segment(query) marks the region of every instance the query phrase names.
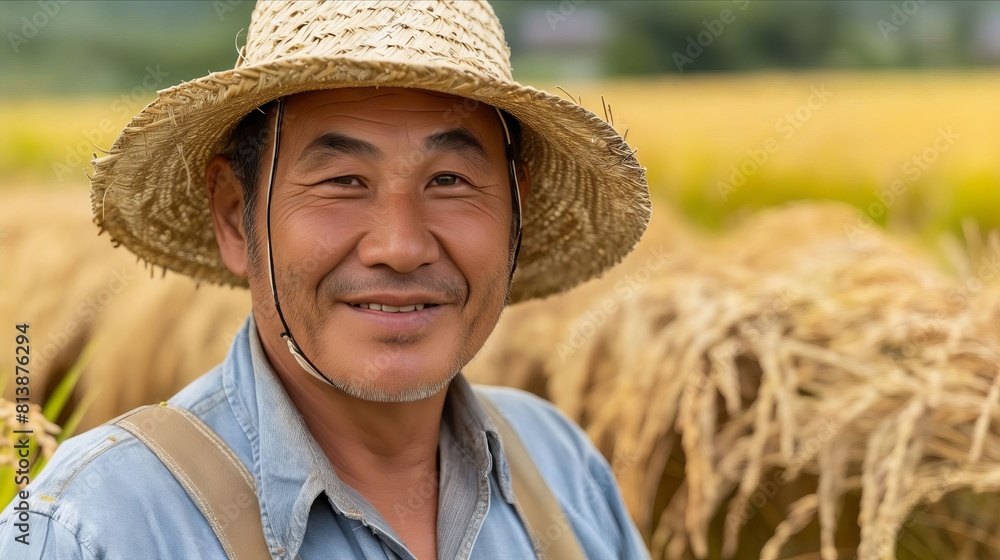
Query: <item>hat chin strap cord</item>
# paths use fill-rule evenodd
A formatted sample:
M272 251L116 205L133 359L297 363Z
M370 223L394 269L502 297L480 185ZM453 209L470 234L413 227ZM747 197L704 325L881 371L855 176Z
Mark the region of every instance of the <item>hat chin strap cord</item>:
M313 377L333 387L338 387L331 379L323 375L299 347L283 314L279 300L274 269L273 249L271 239L271 206L284 110L284 96L277 100L278 104L272 146L272 156L267 191L265 214L265 230L269 279L274 305L283 330L280 336L286 343L289 351L298 364ZM512 282L521 244L522 210L516 171L514 149L507 124L500 110L496 109L504 131L506 142L506 153L512 197L512 208L516 231L516 244L510 276Z
M265 231L267 251L267 260L270 285L275 308L284 331L279 335L286 343L291 354L300 366L314 377L327 384L336 386L331 380L320 373L318 369L301 350L292 335L290 329L281 309L277 291L273 262L273 249L271 239L271 207L274 181L276 173L277 157L279 148L284 109L284 97L277 99L278 103L272 147L272 155L267 192L265 216Z

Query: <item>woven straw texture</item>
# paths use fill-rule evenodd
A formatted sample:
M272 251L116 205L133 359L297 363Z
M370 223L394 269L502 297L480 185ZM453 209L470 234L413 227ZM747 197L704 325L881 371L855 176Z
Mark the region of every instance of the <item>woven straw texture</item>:
M254 108L279 97L312 90L346 87L408 87L451 94L505 109L523 124L521 159L532 177L532 191L523 211L523 244L512 291L512 302L557 293L593 277L620 261L635 245L647 225L651 209L644 171L623 138L607 123L575 103L513 82L507 44L495 14L486 2L296 2L270 1L257 4L236 68L166 89L123 130L106 156L95 159L91 194L95 223L117 243L123 244L147 262L212 283L246 286L245 280L230 273L220 259L204 189L204 170L209 158L221 152L233 127ZM468 115L472 101L456 102L456 116Z

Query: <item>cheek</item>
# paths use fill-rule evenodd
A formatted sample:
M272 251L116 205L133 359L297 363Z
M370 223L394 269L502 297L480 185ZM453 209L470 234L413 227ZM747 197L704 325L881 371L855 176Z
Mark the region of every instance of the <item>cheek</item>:
M507 267L510 232L509 211L505 217L502 212L484 212L478 209L465 211L455 209L434 217L429 228L438 239L449 256L470 281L494 274L498 268Z
M280 267L288 275L298 282L314 282L325 275L350 252L352 241L356 235L359 218L346 212L339 212L330 207L322 208L317 205L300 207L281 219L272 219L272 230L276 269Z

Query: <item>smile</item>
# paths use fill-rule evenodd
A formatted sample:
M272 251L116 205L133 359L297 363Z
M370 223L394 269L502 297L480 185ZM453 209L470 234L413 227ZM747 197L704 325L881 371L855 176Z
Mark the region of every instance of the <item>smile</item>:
M437 306L437 304L418 304L403 306L394 306L386 304L370 303L361 303L359 304L351 304L352 307L372 310L393 313L402 313L423 310L423 309Z

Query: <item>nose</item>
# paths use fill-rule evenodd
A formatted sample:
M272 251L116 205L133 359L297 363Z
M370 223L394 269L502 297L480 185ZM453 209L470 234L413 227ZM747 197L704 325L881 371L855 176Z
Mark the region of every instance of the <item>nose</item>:
M372 212L368 231L358 244L359 258L363 265L370 267L385 265L400 273L409 273L423 265L435 262L439 256L440 247L438 241L427 228L424 209L420 200L408 193L396 192L386 194L377 202L378 208Z

